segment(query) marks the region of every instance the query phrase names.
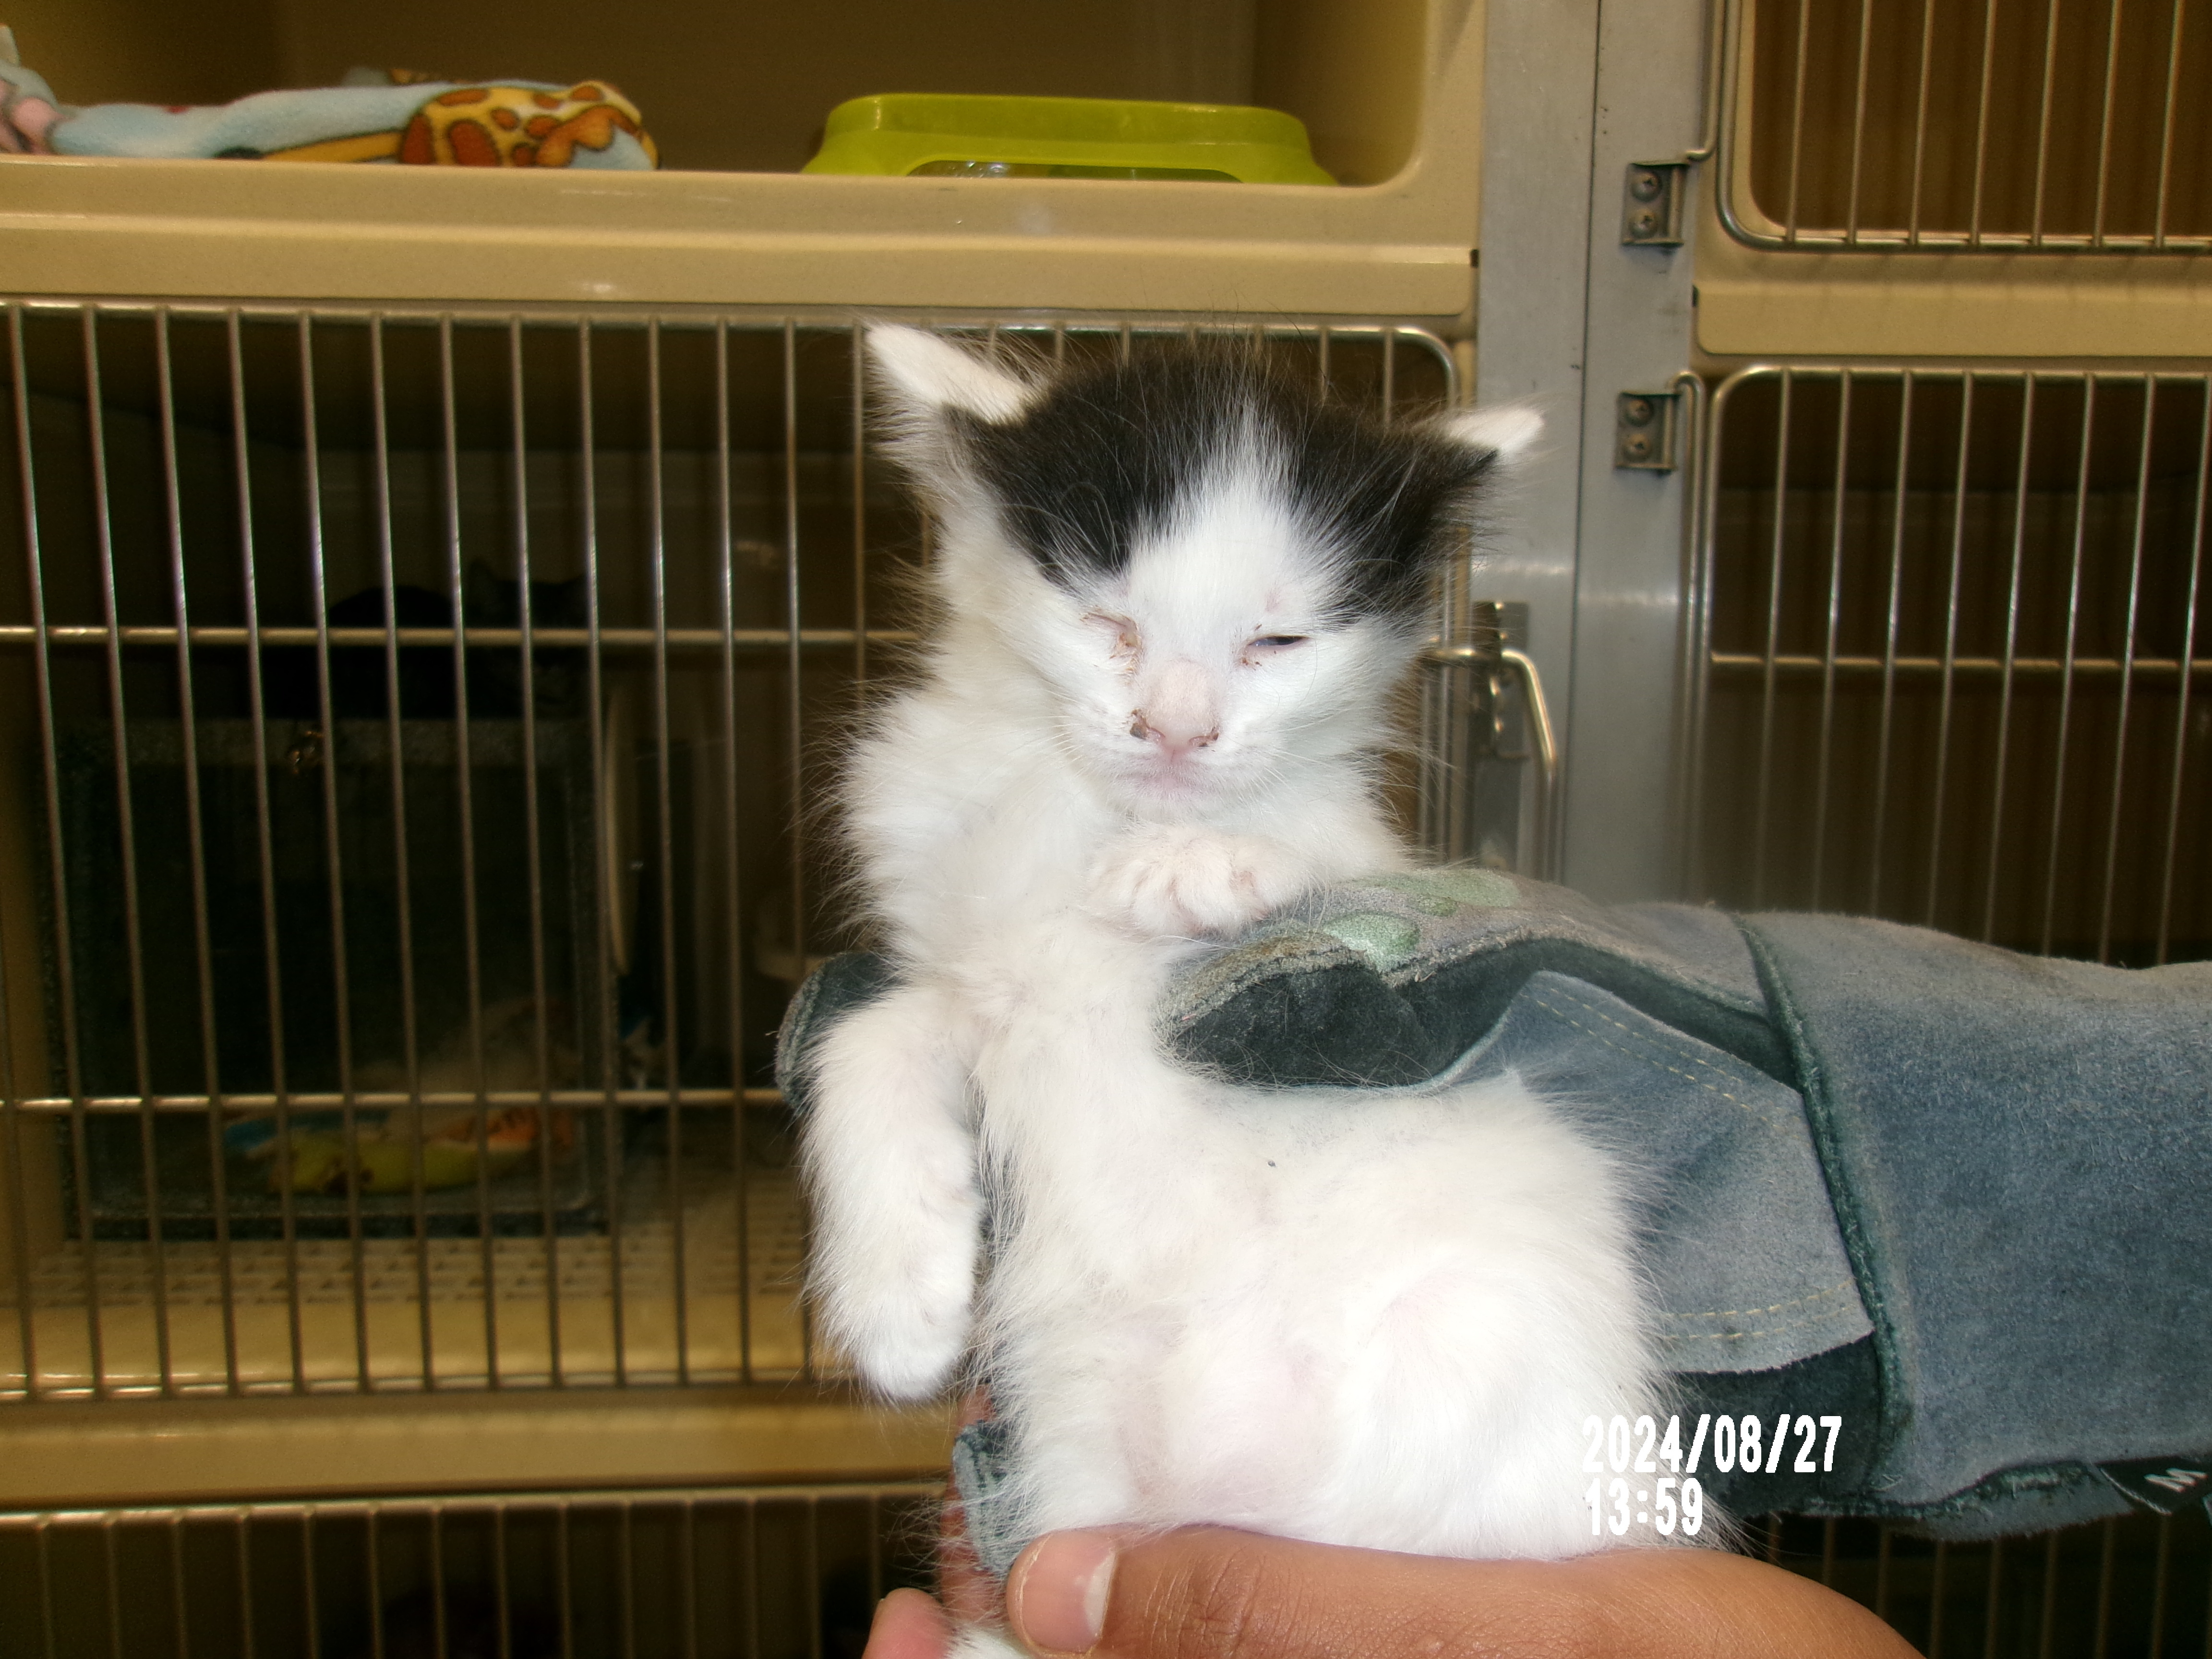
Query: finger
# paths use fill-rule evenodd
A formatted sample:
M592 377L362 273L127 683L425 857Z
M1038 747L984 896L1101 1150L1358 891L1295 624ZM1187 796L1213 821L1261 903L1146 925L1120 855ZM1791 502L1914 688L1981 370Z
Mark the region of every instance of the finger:
M1115 1583L1126 1553L1142 1543L1142 1535L1119 1529L1067 1531L1048 1535L1025 1549L1009 1571L1005 1595L1008 1627L1034 1651L1042 1654L1085 1654L1099 1644Z
M1000 1607L1000 1586L983 1567L965 1528L963 1507L954 1494L941 1505L937 1555L939 1594L950 1613L963 1624L996 1623Z
M935 1601L917 1589L895 1589L878 1606L862 1659L945 1659L952 1640L952 1624Z
M1221 1529L1195 1528L1152 1537L1114 1530L1053 1534L1026 1550L1008 1577L1008 1620L1014 1634L1040 1655L1102 1654L1119 1659L1350 1659L1407 1653L1571 1656L1594 1650L1600 1615L1576 1583L1553 1582L1556 1571L1540 1564L1464 1562L1318 1546ZM1524 1646L1540 1630L1545 1644Z
M1194 1529L1150 1537L1117 1530L1056 1534L1030 1547L1009 1576L1008 1619L1014 1633L1039 1655L1097 1654L1116 1659L1392 1659L1408 1653L1511 1659L1760 1659L1778 1652L1816 1652L1832 1659L1904 1659L1912 1650L1858 1606L1781 1570L1713 1551L1622 1551L1565 1563L1462 1561L1330 1547L1217 1529Z
M937 1557L939 1595L950 1614L963 1625L996 1624L1001 1614L1000 1585L982 1566L966 1528L963 1505L955 1484L949 1479L939 1511ZM961 1402L957 1423L961 1429L994 1415L988 1389L973 1389Z

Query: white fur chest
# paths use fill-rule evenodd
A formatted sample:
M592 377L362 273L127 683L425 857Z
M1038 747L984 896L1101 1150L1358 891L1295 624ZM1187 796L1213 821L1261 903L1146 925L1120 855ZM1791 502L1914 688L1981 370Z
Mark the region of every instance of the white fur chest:
M857 752L848 787L848 817L877 913L892 924L900 954L921 962L945 963L986 947L1010 917L1049 914L1078 901L1096 848L1113 832L1117 817L1098 793L1059 757L1048 730L998 710L978 710L972 696L933 686L907 695Z
M1459 1554L1559 1554L1588 1546L1576 1472L1582 1418L1646 1405L1634 1280L1620 1249L1613 1170L1560 1119L1511 1079L1413 1096L1314 1091L1267 1096L1139 1066L1101 1082L1079 1100L1096 1130L1006 1150L998 1210L1006 1219L984 1296L985 1364L1021 1450L1013 1502L1030 1529L1129 1521L1164 1526L1211 1521L1337 1543Z

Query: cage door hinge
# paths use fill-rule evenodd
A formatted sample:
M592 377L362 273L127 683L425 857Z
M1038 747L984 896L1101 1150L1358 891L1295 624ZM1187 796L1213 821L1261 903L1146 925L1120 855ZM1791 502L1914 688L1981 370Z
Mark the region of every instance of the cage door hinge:
M1674 161L1630 162L1626 173L1621 239L1623 245L1653 246L1675 246L1683 243L1683 213L1688 161Z
M1616 404L1616 437L1614 465L1617 468L1670 472L1678 466L1678 406L1680 394L1675 390L1623 392L1618 395Z

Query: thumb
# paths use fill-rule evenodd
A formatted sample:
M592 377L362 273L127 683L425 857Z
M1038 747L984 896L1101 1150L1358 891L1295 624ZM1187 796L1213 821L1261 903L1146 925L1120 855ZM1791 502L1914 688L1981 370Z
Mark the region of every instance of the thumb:
M1597 1651L1602 1620L1588 1596L1547 1564L1468 1562L1320 1546L1218 1528L1193 1528L1159 1535L1115 1530L1048 1535L1023 1553L1008 1577L1008 1619L1014 1633L1038 1654L1109 1654L1116 1659L1342 1659L1418 1652L1570 1655ZM1541 1644L1516 1644L1542 1632Z
M1115 1529L1052 1534L1029 1547L1008 1576L1008 1620L1015 1635L1041 1656L1095 1654L1112 1659L1392 1659L1406 1654L1499 1659L1763 1659L1778 1653L1820 1653L1826 1659L1903 1659L1913 1650L1863 1608L1803 1578L1759 1562L1704 1549L1626 1550L1561 1562L1454 1560L1316 1545L1214 1528L1193 1528L1159 1535Z

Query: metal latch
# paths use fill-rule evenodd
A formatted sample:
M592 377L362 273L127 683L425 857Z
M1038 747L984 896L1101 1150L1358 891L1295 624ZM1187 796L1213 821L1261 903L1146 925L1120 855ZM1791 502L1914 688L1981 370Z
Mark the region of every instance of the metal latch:
M1473 670L1465 689L1466 750L1457 759L1465 781L1476 798L1496 793L1497 799L1470 801L1471 844L1451 854L1491 863L1494 848L1513 847L1512 866L1540 879L1550 878L1560 775L1559 747L1536 664L1525 650L1529 609L1526 604L1474 600L1468 606L1467 635L1460 642L1433 641L1425 656L1435 667ZM1533 809L1524 840L1521 826L1519 768L1532 761L1535 769ZM1486 776L1501 765L1497 791L1486 787Z
M1683 242L1683 207L1688 163L1679 161L1632 162L1626 169L1621 240L1626 246L1677 246Z
M1615 467L1668 472L1677 468L1677 435L1679 393L1673 390L1661 391L1630 391L1619 393L1616 407Z

